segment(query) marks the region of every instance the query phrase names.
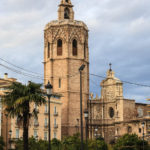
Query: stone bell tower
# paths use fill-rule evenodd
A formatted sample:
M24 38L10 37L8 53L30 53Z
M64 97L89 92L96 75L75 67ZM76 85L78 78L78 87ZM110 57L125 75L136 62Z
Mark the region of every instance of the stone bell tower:
M88 29L86 25L82 21L78 21L74 20L74 15L73 6L70 0L61 0L58 11L58 20L52 21L45 26L44 35L44 79L45 77L44 83L46 84L49 80L53 86L53 92L62 94L61 101L62 99L62 136L68 135L72 135L80 131L80 83L79 68L83 63L86 66L83 71L82 81L83 81L82 89L83 91L83 112L87 105L87 101L89 97L89 61L88 38Z

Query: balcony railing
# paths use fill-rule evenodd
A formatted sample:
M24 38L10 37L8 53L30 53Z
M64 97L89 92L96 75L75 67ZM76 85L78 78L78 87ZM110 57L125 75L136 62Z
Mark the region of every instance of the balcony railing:
M45 111L44 114L47 115L48 115L48 111Z
M37 123L36 121L34 124L35 127L38 127L39 125L38 121Z
M58 116L58 112L54 112L54 116Z
M57 129L58 128L58 124L54 124L54 128Z
M48 128L48 124L44 124L44 127L47 128Z

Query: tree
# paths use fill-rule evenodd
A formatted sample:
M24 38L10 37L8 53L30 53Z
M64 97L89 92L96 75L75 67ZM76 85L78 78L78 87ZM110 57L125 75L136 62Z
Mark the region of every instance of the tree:
M115 145L114 146L114 150L128 150L126 149L131 150L142 150L143 147L142 146L143 141L135 134L126 134L117 140ZM149 142L144 141L144 150L149 150L148 143Z
M2 137L0 137L0 150L4 150L4 148L5 144Z
M103 138L99 138L95 140L89 140L88 145L88 149L91 150L108 150L108 147Z
M38 107L39 106L46 102L44 95L41 89L41 84L37 84L32 82L29 82L28 85L24 85L20 83L16 82L14 82L7 88L9 89L7 93L6 91L4 98L3 96L3 102L6 108L5 110L7 111L9 116L12 117L16 116L17 117L22 121L23 125L23 144L24 150L28 150L28 133L29 121L32 115L37 117L38 112L35 109L31 110L30 107L31 103L35 103Z

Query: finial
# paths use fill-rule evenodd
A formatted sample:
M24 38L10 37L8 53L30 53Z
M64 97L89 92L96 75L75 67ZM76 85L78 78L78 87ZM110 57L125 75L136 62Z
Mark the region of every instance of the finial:
M111 69L112 64L110 63L109 62L110 69L108 70L112 71L112 67Z

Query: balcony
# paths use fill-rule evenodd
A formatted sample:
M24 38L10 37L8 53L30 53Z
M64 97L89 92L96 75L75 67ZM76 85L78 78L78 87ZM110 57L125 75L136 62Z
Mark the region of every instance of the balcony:
M48 128L48 124L44 124L44 127L47 128Z
M34 127L38 127L39 125L38 121L37 123L36 121L34 124Z
M57 129L58 128L58 124L54 124L54 128Z
M34 107L34 112L39 113L39 109L35 108Z
M48 115L48 111L45 111L44 114L47 115Z
M55 117L58 116L58 112L54 112L54 115Z

